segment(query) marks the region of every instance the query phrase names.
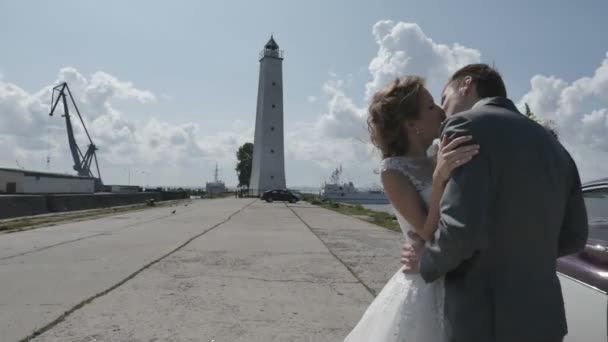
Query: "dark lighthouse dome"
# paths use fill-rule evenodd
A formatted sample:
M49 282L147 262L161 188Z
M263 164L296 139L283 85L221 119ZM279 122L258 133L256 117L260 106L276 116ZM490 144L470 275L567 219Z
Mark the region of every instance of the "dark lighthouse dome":
M271 36L270 40L266 43L265 48L265 49L270 50L278 50L279 48L278 44L277 44L272 35Z

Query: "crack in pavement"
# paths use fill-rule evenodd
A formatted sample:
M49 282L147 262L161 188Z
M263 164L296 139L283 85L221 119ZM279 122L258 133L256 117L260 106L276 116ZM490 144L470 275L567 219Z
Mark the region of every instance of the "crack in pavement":
M99 233L97 234L91 235L71 240L64 241L56 244L49 245L44 247L36 248L32 250L0 258L0 261L3 261L23 256L39 252L59 246L75 242L81 241L86 239L103 235L110 235L107 233Z
M272 279L255 277L241 276L226 275L218 274L200 274L202 275L184 277L180 276L174 276L175 279L188 279L204 277L208 277L213 278L213 277L222 278L238 279L253 280L265 282L290 283L301 283L320 284L324 285L339 284L359 284L359 281L323 281L307 279Z
M0 261L3 261L27 255L36 253L56 247L71 243L77 242L91 238L106 235L111 235L116 232L131 228L173 216L173 214L166 215L144 221L142 221L126 225L110 232L105 232L86 236L76 239L64 241L59 243L46 246L23 252L17 254L4 257L0 259ZM195 210L193 208L184 211L187 213L193 210Z
M62 322L73 313L94 301L96 299L102 297L123 285L138 275L145 270L158 263L164 259L179 251L186 246L198 238L226 223L258 200L256 199L229 215L227 218L211 227L193 236L171 251L145 265L114 285L101 292L90 297L80 302L57 318L41 328L37 329L29 335L19 340L19 342L28 342L46 332Z
M351 267L343 260L334 253L326 243L315 230L315 229L308 224L294 209L289 206L290 205L284 204L308 229L325 247L333 257L341 263L352 275L357 281L359 283L374 297L377 295L375 291L363 281Z

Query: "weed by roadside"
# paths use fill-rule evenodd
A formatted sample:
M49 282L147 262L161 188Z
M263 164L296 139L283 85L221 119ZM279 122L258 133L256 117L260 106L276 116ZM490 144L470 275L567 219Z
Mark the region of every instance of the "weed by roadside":
M347 215L355 217L369 222L393 231L401 232L400 228L395 216L392 214L372 210L364 208L363 206L359 204L355 205L343 204L328 200L323 200L318 197L320 196L309 194L303 194L303 200L315 205Z

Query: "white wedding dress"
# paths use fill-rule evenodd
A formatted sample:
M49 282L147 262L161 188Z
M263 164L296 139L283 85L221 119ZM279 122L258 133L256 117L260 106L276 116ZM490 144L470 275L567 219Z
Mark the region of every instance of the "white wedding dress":
M384 287L368 308L356 326L343 342L443 342L447 341L445 334L443 312L444 294L443 279L427 285L419 274L404 274L401 267ZM421 198L427 206L430 198L434 163L431 159L423 158L418 159L402 157L385 158L381 164L381 171L390 170L397 170L407 176L419 193ZM395 209L395 214L407 241L407 231L412 230L411 226Z

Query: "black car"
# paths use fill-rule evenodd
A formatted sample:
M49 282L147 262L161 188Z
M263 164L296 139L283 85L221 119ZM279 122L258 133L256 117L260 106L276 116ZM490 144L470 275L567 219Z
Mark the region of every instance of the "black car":
M260 199L268 202L279 201L284 201L292 203L295 203L300 200L299 196L289 190L285 189L275 189L264 192Z

